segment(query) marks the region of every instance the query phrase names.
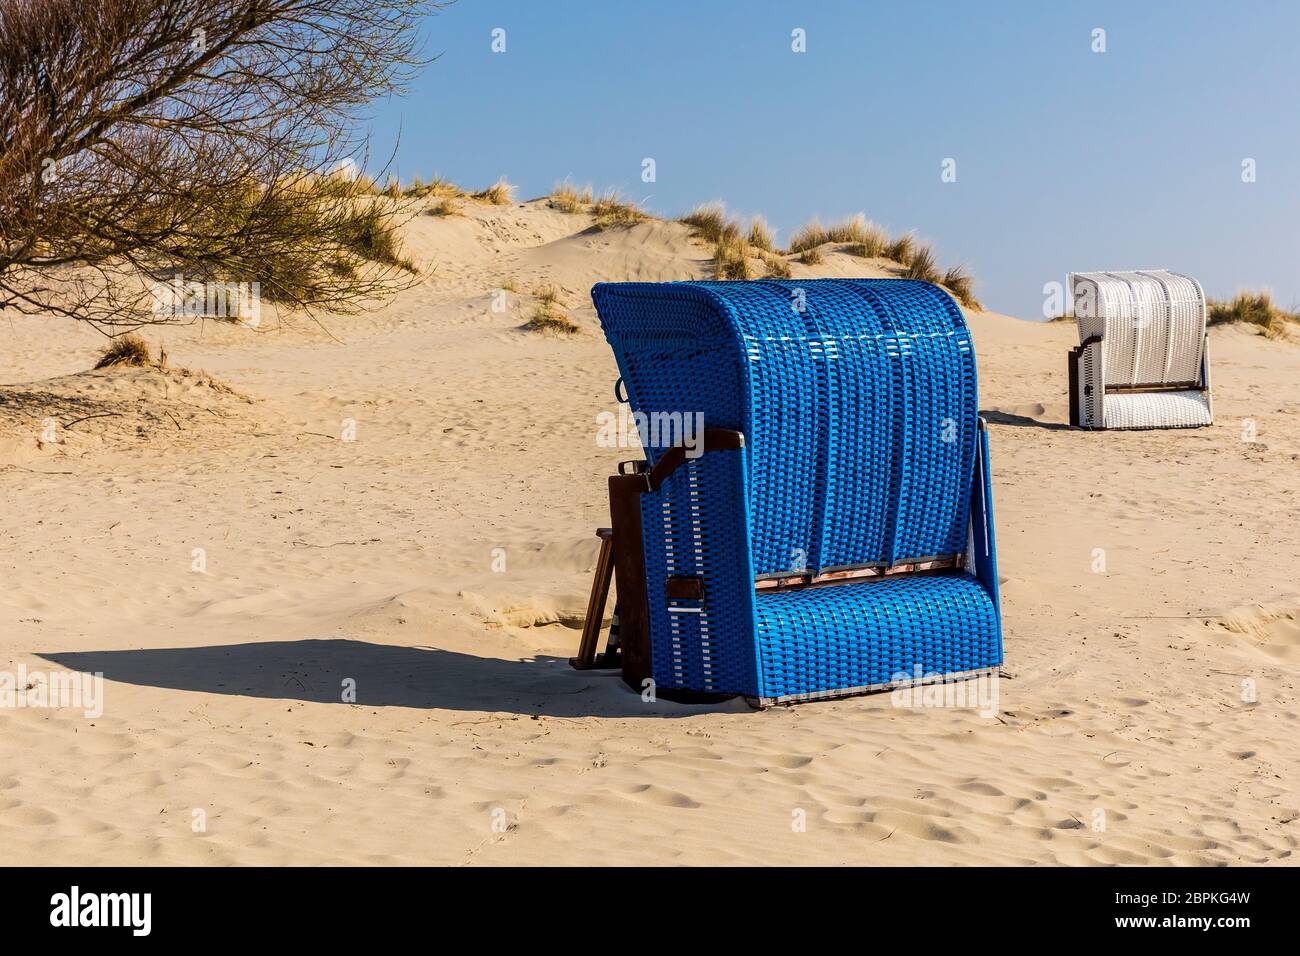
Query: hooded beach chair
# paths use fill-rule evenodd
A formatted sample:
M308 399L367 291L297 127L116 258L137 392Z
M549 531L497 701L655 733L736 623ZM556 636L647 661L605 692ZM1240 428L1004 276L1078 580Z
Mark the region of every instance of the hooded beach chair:
M1186 276L1163 270L1071 273L1068 279L1080 343L1069 356L1070 424L1093 429L1140 429L1209 426L1213 421L1206 330L1206 300L1200 283Z
M610 479L612 545L624 680L641 690L652 678L656 693L671 700L743 695L761 704L804 700L988 673L1003 661L986 434L977 411L975 354L961 310L940 287L912 280L812 280L598 284L592 295L645 447L646 461ZM670 439L674 422L704 424L694 441Z

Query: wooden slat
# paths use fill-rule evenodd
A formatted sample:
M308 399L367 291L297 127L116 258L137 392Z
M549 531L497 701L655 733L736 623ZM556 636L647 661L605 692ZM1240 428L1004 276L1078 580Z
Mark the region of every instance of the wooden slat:
M594 668L597 643L603 620L613 571L613 540L612 529L604 528L596 530L601 542L577 657L570 659L571 666L582 670Z
M613 558L619 610L622 677L627 684L640 693L643 679L653 676L648 625L648 599L641 518L641 495L646 489L646 475L614 475L609 478L610 511L613 528Z
M905 574L957 568L962 567L962 555L958 554L922 562L900 564L887 568L879 567L852 569L828 572L816 575L810 573L774 578L757 579L754 588L759 591L772 590L790 590L880 579Z

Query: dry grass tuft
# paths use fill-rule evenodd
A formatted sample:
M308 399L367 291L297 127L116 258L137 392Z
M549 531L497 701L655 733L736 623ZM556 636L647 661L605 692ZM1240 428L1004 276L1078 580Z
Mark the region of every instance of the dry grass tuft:
M861 212L849 219L834 223L826 228L826 241L841 243L858 243L866 240L872 226Z
M962 266L958 265L949 268L939 281L962 305L974 310L982 310L982 305L973 293L974 277Z
M95 369L130 366L139 367L146 367L155 365L150 355L148 344L140 337L132 332L112 339L94 366Z
M885 230L874 222L866 221L863 225L860 232L860 238L853 243L850 250L855 254L868 258L878 258L883 256L889 244L889 237Z
M756 215L751 219L747 239L750 246L766 252L774 252L774 239L773 234L768 224L762 216Z
M471 194L473 199L495 205L505 205L511 203L514 198L514 186L507 182L504 177L485 190Z
M792 274L789 263L783 256L773 253L760 253L766 267L765 278L790 278Z
M1230 301L1211 300L1208 304L1208 324L1215 325L1234 323L1243 323L1258 327L1263 335L1272 339L1281 339L1300 330L1300 313L1282 308L1275 303L1270 292L1266 290L1258 292L1240 291Z
M534 314L522 327L525 331L569 335L574 335L581 331L579 326L567 317L557 312L550 312L539 308Z
M561 298L562 294L558 287L551 285L537 286L533 291L532 295L537 299L541 305L548 308L563 305Z
M789 252L799 252L829 243L850 243L849 252L869 257L881 256L888 241L888 237L883 228L867 219L860 213L848 219L833 223L829 226L823 226L816 218L795 231L789 245Z
M912 233L907 233L887 244L883 253L884 257L906 267L910 266L912 258L918 246L915 237Z
M341 233L349 249L357 255L378 263L395 267L413 274L419 275L418 267L403 254L397 229L387 218L378 205L373 204L366 208L356 208L350 214Z
M940 275L935 255L931 247L927 244L918 244L912 251L910 261L906 263L906 268L902 274L903 278L932 283L939 283Z
M798 261L811 265L822 262L821 247L831 243L846 243L842 251L867 258L886 258L902 266L904 277L946 285L958 301L973 309L983 308L973 294L973 278L964 267L956 266L941 274L931 246L919 242L911 232L891 240L885 229L860 214L824 227L816 218L796 230L789 241L789 252L800 253Z
M420 177L414 177L402 194L408 198L424 198L428 197L464 199L469 195L458 186L450 181L435 175L428 183L424 183Z
M426 215L442 217L457 215L462 214L461 205L458 199L451 197L439 199L424 210Z
M630 225L649 219L649 215L634 202L624 201L616 190L610 190L592 203L592 212L595 217L595 224L602 228Z
M524 324L523 329L527 331L567 335L572 335L580 332L580 327L570 319L561 310L562 304L560 290L552 285L534 288L533 295L538 301L538 306L531 318Z
M430 196L460 199L468 198L469 193L451 181L435 175L424 188L423 195Z
M788 246L788 251L792 253L803 252L819 246L828 241L826 228L822 226L818 220L814 219L798 229L792 234Z
M550 198L550 206L566 213L575 214L583 211L585 205L592 202L592 191L590 186L585 187L581 192L571 182L556 183Z
M749 280L751 276L748 258L751 253L748 244L736 229L736 233L728 233L725 229L723 235L716 244L714 254L718 278L729 280Z
M698 235L707 241L717 243L722 240L729 227L738 234L739 227L729 221L725 208L721 202L714 202L699 205L678 221L693 227Z

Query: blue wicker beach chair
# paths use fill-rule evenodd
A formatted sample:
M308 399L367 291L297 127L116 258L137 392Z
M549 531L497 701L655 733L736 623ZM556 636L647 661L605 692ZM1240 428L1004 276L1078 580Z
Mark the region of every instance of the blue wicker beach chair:
M646 447L646 460L610 480L614 564L625 680L637 687L652 677L658 695L675 699L739 694L767 704L842 695L987 671L1003 660L986 436L977 412L975 355L962 312L940 287L912 280L811 280L598 284L592 295ZM692 444L688 423L702 420L705 429Z

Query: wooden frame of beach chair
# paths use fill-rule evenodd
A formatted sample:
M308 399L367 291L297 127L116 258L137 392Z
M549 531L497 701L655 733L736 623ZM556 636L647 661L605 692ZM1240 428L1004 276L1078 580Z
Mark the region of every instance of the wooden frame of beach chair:
M1213 414L1206 329L1207 308L1203 289L1195 279L1165 270L1071 273L1068 280L1080 342L1068 355L1070 424L1089 429L1136 429L1198 427L1212 424Z

